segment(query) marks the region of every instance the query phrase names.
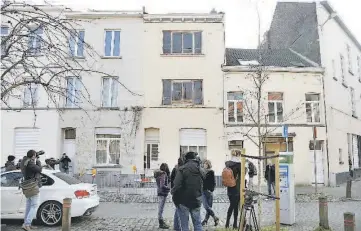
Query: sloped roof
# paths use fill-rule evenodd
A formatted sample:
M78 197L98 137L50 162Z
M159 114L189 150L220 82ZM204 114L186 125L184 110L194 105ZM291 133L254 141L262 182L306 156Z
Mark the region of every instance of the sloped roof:
M241 66L239 60L246 61L252 61L256 60L263 65L267 66L282 67L314 67L318 64L313 63L295 52L289 49L246 49L226 48L226 66ZM259 52L261 52L262 62L259 58Z

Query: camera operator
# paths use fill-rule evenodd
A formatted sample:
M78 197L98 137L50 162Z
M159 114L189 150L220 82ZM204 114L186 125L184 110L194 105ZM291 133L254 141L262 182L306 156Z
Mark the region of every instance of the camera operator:
M60 160L60 169L61 171L67 173L65 174L69 174L69 164L71 161L71 159L65 154L67 153L63 153L63 155L61 159Z
M50 170L55 170L55 165L60 163L60 161L58 160L53 159L55 158L50 158L45 160L46 165L43 167Z
M24 219L24 223L22 227L25 230L30 230L36 228L32 224L33 219L36 217L36 213L39 202L39 189L42 185L41 180L41 174L42 168L41 163L39 159L39 155L45 154L43 151L37 152L33 150L29 150L26 155L23 159L21 163L21 171L24 177L24 181L22 184L23 192L26 198L26 207Z

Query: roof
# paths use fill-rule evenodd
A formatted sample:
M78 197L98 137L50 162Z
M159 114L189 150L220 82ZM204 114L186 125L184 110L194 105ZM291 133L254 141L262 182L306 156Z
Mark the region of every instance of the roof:
M226 48L226 66L240 66L239 60L246 61L258 61L260 64L261 62L259 59L259 53L261 50L261 56L263 61L263 65L267 66L282 67L315 67L318 65L308 60L290 49L246 49Z

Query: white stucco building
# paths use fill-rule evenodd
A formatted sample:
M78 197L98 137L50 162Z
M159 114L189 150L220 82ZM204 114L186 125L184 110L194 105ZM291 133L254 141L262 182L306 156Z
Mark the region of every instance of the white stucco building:
M328 155L323 145L326 138L323 87L323 69L313 62L289 49L273 50L262 50L236 49L226 48L226 64L223 68L224 74L224 110L225 132L228 143L228 150L244 148L247 155L258 156L258 150L257 115L261 116L261 136L264 141L262 145L262 154L268 156L287 151L286 139L282 137L282 125L288 125L288 151L294 152L295 184L311 184L314 180L314 173L313 126L317 127L317 138L316 145L317 183L324 183L327 179L327 172L325 168L327 161L322 157ZM254 94L260 89L262 93L260 110L256 109L258 97ZM254 82L258 77L264 80L263 84L258 88ZM249 66L260 64L259 51L263 61L263 66ZM261 161L261 166L263 170L267 161ZM256 75L261 69L262 76ZM253 159L253 163L257 166L258 162ZM307 171L304 170L307 165Z
M326 182L329 185L336 185L340 183L345 182L349 174L349 167L353 168L356 178L361 176L361 65L361 44L356 39L334 10L327 1L314 3L279 2L277 5L271 26L266 38L264 46L272 49L291 48L315 62L325 69L324 88L325 95L326 121L326 129L327 135L324 148L328 151L328 156L324 156L327 160L327 174L330 181ZM351 162L349 166L349 158Z

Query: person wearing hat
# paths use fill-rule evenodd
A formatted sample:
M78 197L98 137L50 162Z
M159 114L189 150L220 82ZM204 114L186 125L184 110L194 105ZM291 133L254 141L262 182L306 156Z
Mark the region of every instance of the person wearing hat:
M175 177L174 181L174 185L172 189L173 201L177 208L181 229L183 231L189 231L189 215L191 216L193 223L194 231L202 231L201 217L201 213L200 213L202 201L203 183L204 177L201 169L197 160L197 153L193 152L188 152L185 156L185 161L184 165L179 168Z
M14 163L15 157L16 156L10 155L6 158L9 160L5 163L5 171L11 171L16 170L15 161Z

